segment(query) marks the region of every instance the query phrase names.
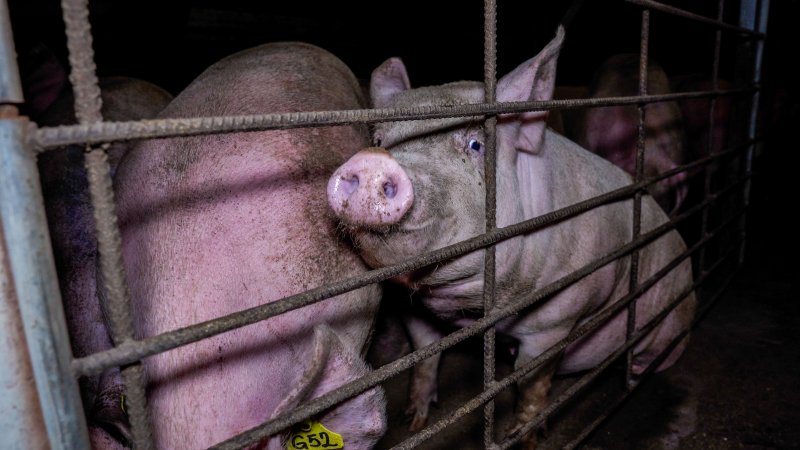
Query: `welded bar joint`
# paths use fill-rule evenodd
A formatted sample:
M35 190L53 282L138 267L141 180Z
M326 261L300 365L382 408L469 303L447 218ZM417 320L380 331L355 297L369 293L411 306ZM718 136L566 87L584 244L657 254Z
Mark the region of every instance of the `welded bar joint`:
M105 151L102 147L87 147L85 164L97 235L98 255L100 264L98 290L106 294L100 297L107 301L103 309L108 313L107 324L113 341L117 344L133 340L134 330L121 255L121 240L116 218L110 169ZM67 44L71 69L70 76L75 98L75 114L81 124L86 125L102 121L101 111L102 103L95 66L87 0L62 0L63 15L66 28ZM120 369L125 390L127 411L130 422L134 448L145 450L153 447L152 434L147 416L144 372L139 361Z

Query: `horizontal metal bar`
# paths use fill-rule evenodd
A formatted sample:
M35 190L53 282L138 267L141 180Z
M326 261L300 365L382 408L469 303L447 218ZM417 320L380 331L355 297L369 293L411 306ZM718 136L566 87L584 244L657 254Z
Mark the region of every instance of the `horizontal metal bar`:
M734 31L743 34L752 36L755 38L764 39L765 33L757 32L747 28L733 25L714 19L697 14L675 7L651 0L623 0L623 1L641 6L664 13L688 19L716 27L725 30Z
M737 89L700 91L659 95L636 96L520 102L503 102L457 105L435 105L395 108L304 112L233 116L159 119L121 122L102 122L84 125L73 125L38 128L31 134L34 147L40 152L60 146L84 143L90 144L137 139L200 135L213 133L255 131L320 126L328 126L393 121L422 120L440 118L478 116L531 111L648 103L725 95L747 94L759 89L758 85Z
M604 410L602 414L581 431L582 432L562 448L566 449L576 449L596 428L612 415L619 406L630 397L637 387L641 385L645 377L654 370L658 361L663 358L659 354L659 358L648 367L643 374L642 380L634 385L634 389L626 390L623 394ZM729 287L736 278L738 270L727 277L723 282L720 289L713 295L711 299L704 304L696 314L691 326L692 329L696 327L709 309L713 307L722 295ZM733 246L725 257L721 258L721 261L730 257L733 253ZM666 350L662 355L668 353Z

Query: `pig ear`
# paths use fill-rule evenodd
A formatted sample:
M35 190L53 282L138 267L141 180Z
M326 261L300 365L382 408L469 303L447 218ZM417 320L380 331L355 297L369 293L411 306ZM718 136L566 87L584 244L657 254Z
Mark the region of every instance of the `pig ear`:
M559 26L555 38L535 57L523 63L511 72L499 80L497 88L497 100L503 102L546 101L552 99L555 84L557 59L564 37L564 26ZM540 150L546 126L547 111L536 111L519 114L513 119L519 121L519 127L515 141L515 147L519 150L535 154Z
M310 355L298 355L296 360L310 362L294 388L280 403L273 414L273 418L296 408L302 401L317 398L336 388L368 373L369 367L358 354L345 344L336 332L323 323L315 327L313 348ZM352 418L357 430L351 430L350 439L359 439L358 436L373 437L375 442L385 432L385 399L382 389L376 387L344 402L334 411L325 413L325 420L329 420L332 416L337 414Z
M298 361L310 363L302 373L300 378L294 387L280 403L276 408L273 417L289 411L294 408L310 395L319 384L328 362L330 355L332 341L331 336L335 336L330 328L325 325L321 325L314 328L314 339L312 348L309 355L298 355Z
M378 67L372 73L370 87L370 94L372 101L374 107L379 108L385 107L393 96L400 92L410 89L410 84L406 69L401 59L394 57L387 60Z

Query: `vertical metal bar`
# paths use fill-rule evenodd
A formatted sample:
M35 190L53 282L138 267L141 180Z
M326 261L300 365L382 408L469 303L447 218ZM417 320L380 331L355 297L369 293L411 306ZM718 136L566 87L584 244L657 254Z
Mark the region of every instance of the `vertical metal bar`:
M130 311L130 304L122 261L120 236L114 203L112 183L106 152L100 147L88 148L85 162L97 233L101 277L103 285L97 287L105 292L108 304L103 306L107 313L110 333L116 346L134 339L134 329ZM95 68L87 0L62 0L71 68L70 78L75 96L75 113L81 124L95 123L101 120L101 99ZM120 369L125 387L127 411L130 419L133 444L136 449L151 449L153 444L152 434L147 416L144 375L142 366L140 362Z
M0 281L2 285L0 311L3 344L11 347L0 350L0 385L3 389L0 402L4 418L0 420L0 447L5 448L88 448L89 440L77 381L71 369L71 352L53 258L34 153L26 147L25 131L29 127L26 119L17 117L16 107L7 104L22 103L23 99L6 0L0 0L0 248Z
M485 228L487 232L496 229L496 116L486 117L485 124L486 147L485 160L485 185L486 191L485 206ZM484 0L484 72L485 102L494 104L496 97L496 0ZM489 314L494 306L496 257L496 249L494 244L485 250L484 283L484 314ZM495 382L495 341L496 333L495 328L491 326L484 334L484 389L490 388ZM484 408L484 449L494 448L494 400L487 402Z
M769 0L762 0L758 6L756 0L742 0L740 8L740 25L766 34L769 9ZM750 200L752 165L755 149L755 141L748 146L745 156L745 173L747 177L744 188L744 196L743 201L746 209L749 205ZM753 94L750 113L748 120L748 139L752 140L756 137L757 121L761 89L760 85ZM764 46L764 40L760 39L756 42L753 58L752 82L757 85L761 80L761 70ZM746 223L747 213L745 212L740 223L740 234L742 238L739 253L739 266L743 266L746 246Z
M0 417L0 449L48 449L47 433L34 379L33 371L24 334L15 287L11 273L5 237L0 224L0 342L2 346L0 350L0 409L3 413Z
M642 15L640 50L639 81L638 96L647 95L648 71L649 23L650 10L644 9ZM644 176L645 146L645 112L644 105L639 104L638 109L639 117L635 182L641 182ZM641 232L641 210L642 190L638 190L634 195L633 204L633 221L632 240L637 239ZM639 249L630 254L629 292L634 292L638 288ZM628 315L626 335L626 342L630 340L634 333L636 321L636 299L628 307ZM632 377L633 349L627 351L626 366L626 387L630 389L634 386Z
M25 131L29 125L25 118L5 118L0 121L0 223L7 243L8 261L21 315L37 390L49 442L53 448L89 448L88 434L77 381L71 369L71 353L63 308L59 290L34 153L25 147Z
M0 104L5 104L10 103L19 104L23 103L23 96L16 61L16 55L13 44L13 38L7 4L6 0L0 0L0 67L6 68L0 71Z
M715 33L715 41L714 56L712 70L712 89L718 89L718 83L719 63L721 51L721 29L717 29ZM717 167L718 162L714 161L706 166L704 178L704 193L703 200L707 199L711 195L712 187L712 178ZM710 102L708 131L709 137L707 141L709 154L713 154L713 130L715 125L714 114L717 103L717 98L712 98ZM709 210L713 204L712 203L703 208L701 219L701 239L706 237L708 233ZM698 258L698 264L699 274L706 274L706 266L707 246L703 246L700 250ZM725 0L719 0L718 5L718 9L717 20L721 21L723 17Z

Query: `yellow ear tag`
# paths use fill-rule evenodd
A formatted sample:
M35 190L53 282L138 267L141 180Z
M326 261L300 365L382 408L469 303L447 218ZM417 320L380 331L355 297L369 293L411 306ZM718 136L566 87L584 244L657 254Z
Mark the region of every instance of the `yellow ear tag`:
M321 423L310 418L294 429L291 434L287 446L289 450L333 449L344 449L344 442L342 436L325 428Z

